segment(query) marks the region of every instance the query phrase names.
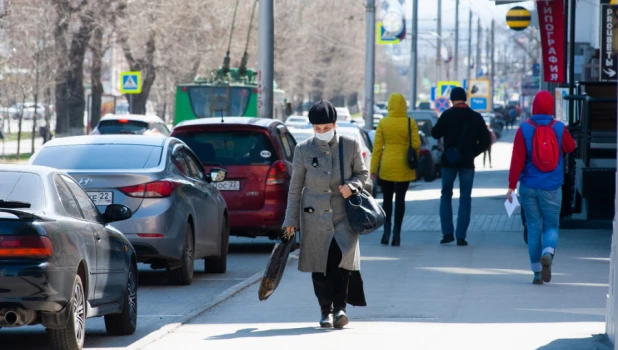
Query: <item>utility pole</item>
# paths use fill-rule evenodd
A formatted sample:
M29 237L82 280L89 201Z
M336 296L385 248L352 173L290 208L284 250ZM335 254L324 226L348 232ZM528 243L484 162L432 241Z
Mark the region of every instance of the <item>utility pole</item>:
M441 53L442 43L441 37L442 33L441 27L442 19L441 20L442 12L442 0L437 0L438 5L437 14L437 50L436 54L437 66L437 72L436 83L442 80L442 66L443 65Z
M489 104L493 110L493 104L495 93L495 78L494 80L495 74L495 20L492 19L491 26L491 69L490 67L491 73L490 77L491 87L491 100Z
M413 13L411 29L411 46L410 69L411 73L410 92L410 104L409 108L412 110L416 110L417 88L417 80L418 54L417 50L418 42L418 0L412 0L412 9Z
M365 72L365 91L364 112L365 128L371 128L373 124L374 90L375 72L374 68L375 66L375 36L376 32L375 17L375 0L366 0L366 49Z
M468 58L467 75L468 83L469 83L472 77L471 71L472 69L472 19L473 15L472 12L472 8L469 9L468 34Z
M459 61L459 6L460 0L456 0L455 21L455 39L454 62L454 79L455 81L459 81L458 71Z
M482 39L482 35L481 20L479 16L478 20L477 29L477 48L476 53L475 68L474 77L477 77L478 73L476 72L479 72L481 67L481 55Z
M274 0L259 0L259 31L258 46L259 50L258 67L258 116L261 118L273 118L273 102L274 60Z

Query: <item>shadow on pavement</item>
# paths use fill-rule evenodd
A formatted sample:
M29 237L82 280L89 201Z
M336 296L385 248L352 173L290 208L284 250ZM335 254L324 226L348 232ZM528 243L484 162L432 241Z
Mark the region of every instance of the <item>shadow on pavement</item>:
M242 338L263 337L295 336L314 334L324 332L334 331L334 329L326 329L314 327L302 327L298 328L271 329L258 331L258 328L249 328L241 329L233 333L219 335L206 338L205 340L222 340Z
M613 346L605 334L597 334L587 338L573 339L557 339L546 345L538 348L537 350L577 350L581 349L600 350L613 350Z

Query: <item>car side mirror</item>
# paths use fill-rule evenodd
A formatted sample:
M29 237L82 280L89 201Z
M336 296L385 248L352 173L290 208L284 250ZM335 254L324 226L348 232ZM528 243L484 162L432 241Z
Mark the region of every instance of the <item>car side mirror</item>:
M216 169L211 169L210 174L210 178L211 182L222 182L226 179L227 175L227 171L225 169L221 169L215 168Z
M107 206L104 214L103 215L105 222L108 223L126 220L132 217L132 212L130 208L126 206L119 204L112 204Z

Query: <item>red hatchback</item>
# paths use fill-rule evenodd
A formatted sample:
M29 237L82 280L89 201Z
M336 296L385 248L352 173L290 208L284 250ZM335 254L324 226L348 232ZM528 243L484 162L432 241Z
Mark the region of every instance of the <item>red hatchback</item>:
M217 118L204 118L182 122L175 127L171 135L183 141L190 147L200 160L208 173L211 168L223 168L227 170L227 181L216 183L227 204L232 235L253 237L262 236L277 237L280 233L285 214L290 177L292 169L292 161L296 142L282 122L270 119L239 117L227 117L223 119Z

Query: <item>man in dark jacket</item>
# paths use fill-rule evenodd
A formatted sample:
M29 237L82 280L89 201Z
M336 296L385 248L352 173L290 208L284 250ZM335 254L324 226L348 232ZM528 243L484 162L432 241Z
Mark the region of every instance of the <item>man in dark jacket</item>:
M464 88L457 87L452 90L450 97L453 107L442 113L437 123L432 130L432 136L436 139L444 138L444 152L442 158L442 189L440 205L440 215L443 238L440 243L444 244L452 242L457 238L457 246L467 246L466 235L470 220L471 208L471 195L475 171L474 159L489 147L491 140L490 134L483 118L480 114L472 110L466 103L467 97ZM459 174L460 188L460 201L456 232L453 224L452 211L452 200L454 181Z

